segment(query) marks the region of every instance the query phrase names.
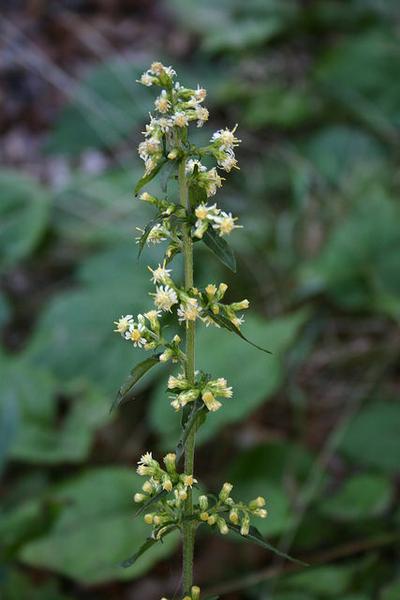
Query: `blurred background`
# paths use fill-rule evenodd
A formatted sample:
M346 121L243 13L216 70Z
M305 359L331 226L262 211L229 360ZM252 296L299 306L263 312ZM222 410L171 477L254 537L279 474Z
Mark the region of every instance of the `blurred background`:
M143 379L135 401L110 414L109 409L119 386L141 355L112 333L114 318L147 309L151 287L146 265L157 262L159 251L147 250L138 263L134 235L152 216L152 210L135 199L131 190L143 171L135 150L155 92L134 83L153 59L175 66L182 83L207 87L210 124L197 134L204 140L219 127L240 124L239 171L230 175L218 203L238 215L244 228L230 236L238 259L238 275L230 274L204 246L196 248L197 284L227 281L229 301L249 297L252 302L243 333L273 351L269 357L222 331L198 328L198 365L233 384L234 398L209 419L199 438L197 475L211 490L227 479L242 498L266 495L270 515L259 527L270 543L312 565L304 570L252 545L199 531L196 555L196 582L207 592L232 600L398 600L400 596L399 535L400 389L400 208L399 204L400 48L400 5L394 0L60 0L1 2L0 39L0 158L0 321L2 342L0 376L0 598L7 600L152 600L175 597L180 581L179 541L170 537L126 571L117 564L134 552L149 530L134 514L132 496L139 483L133 467L143 450L171 451L179 435L178 421L164 393L168 367Z

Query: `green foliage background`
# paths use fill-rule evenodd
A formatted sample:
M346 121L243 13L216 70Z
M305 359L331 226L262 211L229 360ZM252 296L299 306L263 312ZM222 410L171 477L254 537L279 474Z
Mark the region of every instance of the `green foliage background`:
M250 297L253 306L243 332L273 352L270 357L222 331L199 330L197 360L201 368L226 377L234 389L234 398L209 419L199 439L198 474L210 488L224 476L246 499L261 493L267 497L270 515L260 529L276 546L308 561L311 567L298 571L238 542L199 536L196 582L224 598L291 600L397 600L400 596L398 483L400 452L399 358L400 354L400 207L399 203L400 51L399 34L400 10L397 1L203 0L161 0L146 8L139 3L122 14L141 30L142 38L126 51L108 49L101 60L91 57L74 77L78 80L40 140L40 162L62 158L69 166L69 177L57 186L7 162L0 172L0 322L3 344L0 356L0 465L2 498L0 512L0 596L6 600L37 598L43 600L138 598L148 600L172 595L179 581L179 554L176 537L152 549L132 568L124 571L117 564L135 551L148 530L140 518L135 519L132 495L139 483L133 466L148 443L162 452L175 447L178 425L164 393L166 367L142 379L135 401L112 414L108 412L118 387L142 353L125 345L112 331L112 321L121 314L142 312L150 302L147 265L157 262L157 249L148 249L137 263L134 231L151 217L148 208L134 199L132 190L142 171L135 150L153 95L133 82L153 59L173 64L183 82L208 88L211 125L195 133L202 139L220 126L240 124L240 171L230 177L221 195L221 205L239 215L243 227L230 238L238 259L238 276L230 274L205 247L196 248L197 283L227 281L231 298ZM105 158L103 167L94 174L82 167L81 157L89 151ZM154 19L161 24L162 35L154 35Z

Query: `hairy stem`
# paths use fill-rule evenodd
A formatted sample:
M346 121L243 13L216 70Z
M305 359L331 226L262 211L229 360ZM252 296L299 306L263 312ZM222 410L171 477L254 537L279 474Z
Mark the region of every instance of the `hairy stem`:
M183 526L183 588L184 594L189 594L193 581L193 564L195 531L192 522L188 521ZM183 242L184 270L184 277L185 289L187 290L193 287L193 250L192 239L185 223L182 228ZM195 321L189 321L186 331L186 377L192 385L194 382L195 358ZM187 474L193 474L194 465L195 435L196 428L194 426L187 439L185 447L184 464L184 472ZM186 160L184 159L180 162L178 174L180 201L181 205L187 210L189 209L188 189L185 171ZM188 495L185 505L185 512L190 515L193 511L192 492L188 487Z

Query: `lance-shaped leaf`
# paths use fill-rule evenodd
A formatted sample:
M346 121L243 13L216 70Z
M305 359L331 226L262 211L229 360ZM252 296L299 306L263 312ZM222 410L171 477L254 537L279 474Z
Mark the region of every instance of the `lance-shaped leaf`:
M141 189L155 177L166 163L168 160L166 159L162 159L158 164L150 173L142 177L137 183L134 190L135 195L137 195Z
M208 314L213 321L223 328L236 334L242 339L254 347L268 354L272 354L272 352L266 349L261 347L254 343L244 336L240 329L233 324L229 319L224 316L220 314L215 314L209 309Z
M162 489L156 494L148 500L142 504L135 514L135 516L139 516L141 514L151 506L159 501L168 493L166 490Z
M290 561L303 566L308 566L307 563L294 558L290 556L276 548L266 541L259 531L254 526L250 526L248 535L244 536L240 534L240 526L232 524L228 522L227 524L230 529L237 534L243 539L247 541L251 542L271 551L275 554Z
M146 226L143 233L139 239L139 247L138 258L139 258L141 254L146 243L148 237L153 227L159 223L164 219L163 215L158 215L149 222Z
M137 552L136 552L130 557L122 562L121 565L123 568L127 568L133 565L142 555L156 544L163 539L156 539L149 537L142 545ZM163 537L164 537L176 529L176 525L171 525L166 531Z
M236 261L234 253L232 249L228 243L220 236L216 232L212 227L209 227L204 234L202 238L204 242L223 264L228 267L231 271L236 272Z
M185 422L183 427L183 431L180 439L176 447L175 454L176 452L176 461L179 462L184 452L185 445L188 437L194 427L199 427L204 421L207 415L207 409L202 402L196 402L189 416Z
M117 406L130 400L133 398L133 389L136 384L152 367L159 363L159 353L146 359L134 367L126 381L122 384L110 409L110 412Z
M121 565L123 568L127 568L134 564L138 558L158 542L159 541L152 538L148 538L142 545L137 552L136 552L130 557L122 562Z

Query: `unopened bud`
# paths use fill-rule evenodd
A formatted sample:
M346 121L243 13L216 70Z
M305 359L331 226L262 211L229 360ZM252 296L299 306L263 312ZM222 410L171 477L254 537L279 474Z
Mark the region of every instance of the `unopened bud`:
M164 463L169 474L175 474L176 470L176 454L174 453L168 453L164 458Z
M149 513L147 514L145 514L144 519L145 523L149 525L153 524L153 514Z
M200 591L201 591L199 587L197 586L192 586L191 591L192 600L200 600Z
M241 527L240 532L242 536L247 536L249 532L250 522L248 515L246 515L243 519Z
M216 517L215 515L211 515L208 519L207 521L208 525L212 526L213 525L216 523Z
M258 497L250 502L249 504L249 508L252 510L256 509L257 508L261 508L265 506L266 502L264 497L258 496L260 497Z
M209 514L206 512L202 512L201 514L200 512L199 518L200 516L200 520L204 521L208 521L209 517Z
M208 506L208 500L207 496L203 495L201 495L198 500L200 508L204 511L207 510Z
M134 496L134 501L135 503L139 503L143 502L146 498L146 495L145 495L141 493L136 493Z
M147 480L144 484L143 483L142 490L148 494L151 494L153 491L153 487L149 480L148 482Z
M218 528L221 534L224 535L228 534L229 533L229 529L224 519L220 518L218 518L217 523Z
M229 496L233 488L233 485L227 482L224 483L219 495L219 499L224 502Z
M237 511L238 510L232 509L229 514L229 518L232 523L237 524L239 521L239 515Z

